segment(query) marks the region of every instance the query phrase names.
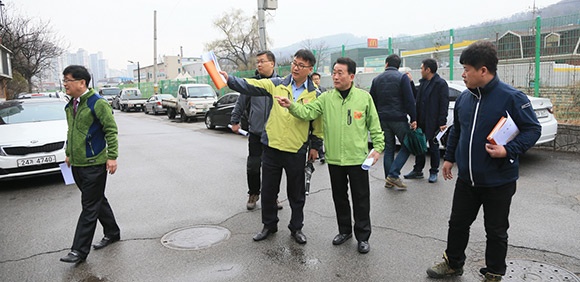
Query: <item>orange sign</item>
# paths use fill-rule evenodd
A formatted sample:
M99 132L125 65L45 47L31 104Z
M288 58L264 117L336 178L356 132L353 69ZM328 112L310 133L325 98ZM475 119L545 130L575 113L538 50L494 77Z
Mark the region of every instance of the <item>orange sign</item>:
M378 39L374 38L368 38L367 40L367 44L368 48L378 48Z

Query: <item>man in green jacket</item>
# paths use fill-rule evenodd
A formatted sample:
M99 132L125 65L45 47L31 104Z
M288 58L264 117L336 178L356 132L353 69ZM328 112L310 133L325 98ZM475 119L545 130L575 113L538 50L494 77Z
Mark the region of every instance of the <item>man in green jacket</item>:
M292 212L290 222L288 226L295 241L300 244L304 244L308 241L302 231L304 216L303 210L305 202L305 175L304 171L305 157L310 143L314 146L309 151L308 159L316 160L321 145L322 133L320 120L310 121L301 120L291 115L287 110L276 103L273 103L261 137L261 142L265 145L262 156L262 183L261 200L263 229L253 237L254 242L266 239L269 235L277 232L278 226L277 206L276 202L280 188L282 171L286 171L287 187L287 194ZM301 104L308 104L316 100L317 89L309 76L316 61L314 54L310 50L302 49L295 53L291 67L292 74L283 78L257 79L244 79L231 76L224 72L220 72L226 79L230 88L245 95L274 97L282 95L288 97Z
M338 58L333 68L332 76L335 89L322 93L314 102L304 105L294 103L286 97L282 96L276 97L281 106L289 109L291 114L305 120L311 120L322 116L325 141L326 158L329 168L333 199L337 218L339 233L333 240L333 245L340 245L352 237L351 210L348 197L348 185L349 181L352 195L354 220L354 231L358 244L358 251L363 254L370 252L370 246L368 242L371 232L370 213L370 197L368 171L361 166L368 156L374 159L373 164L380 158L380 154L384 149L384 137L376 109L372 98L368 92L357 88L353 85L356 69L356 64L351 58ZM369 155L368 148L368 137L369 131L374 148Z
M120 230L117 224L112 210L105 195L107 172L114 174L117 168L118 144L117 138L118 130L109 103L88 87L91 77L85 66L72 65L65 68L63 72L64 78L63 83L67 94L71 96L71 100L65 107L68 126L65 163L72 168L73 177L81 193L82 211L79 218L71 250L61 261L71 263L79 263L85 260L89 253L91 244L96 228L97 220L102 224L104 233L103 239L94 245L94 249L100 249L120 240Z

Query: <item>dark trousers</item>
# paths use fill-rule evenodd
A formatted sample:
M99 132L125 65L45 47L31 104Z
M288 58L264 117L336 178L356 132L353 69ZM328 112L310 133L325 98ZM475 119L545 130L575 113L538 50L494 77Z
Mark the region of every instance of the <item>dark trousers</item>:
M495 187L474 187L458 178L454 193L451 216L449 221L449 225L447 247L446 253L448 257L450 266L455 269L463 267L466 258L465 252L469 239L470 226L476 218L481 205L483 205L484 219L484 224L486 232L486 248L485 253L486 265L489 272L497 274L504 275L506 271L506 264L505 260L507 251L509 221L508 219L510 208L512 198L516 191L516 181L507 184Z
M438 174L439 170L440 163L440 159L439 144L435 142L434 138L427 140L429 145L428 152L430 155L430 164L431 168L430 168L429 172L434 174ZM417 172L422 172L425 166L426 162L426 154L422 154L424 155L419 155L415 157L415 164L413 170Z
M332 193L337 219L339 233L344 234L348 234L352 233L352 228L351 211L348 194L348 187L349 181L352 197L354 221L354 228L355 238L359 241L368 241L371 233L370 212L370 199L368 171L362 169L360 165L352 166L339 166L328 164L332 190Z
M303 210L305 202L305 174L304 170L306 158L305 152L294 153L284 152L264 145L264 151L262 157L262 164L263 182L261 195L262 217L262 222L266 228L276 228L279 220L277 215L278 210L276 201L280 190L280 185L283 169L286 173L287 185L287 194L291 211L291 218L288 227L291 231L301 230L303 226L304 215Z
M110 237L116 237L120 236L120 230L117 224L112 210L105 195L105 188L107 176L106 165L99 165L84 167L79 167L73 166L72 171L74 179L81 193L82 210L77 225L73 243L71 250L77 251L81 256L86 258L89 253L96 228L97 220L103 225L104 235Z
M263 149L263 145L260 141L261 136L250 133L248 139L248 148L249 154L247 160L247 172L248 194L251 195L260 195L261 185L261 158Z

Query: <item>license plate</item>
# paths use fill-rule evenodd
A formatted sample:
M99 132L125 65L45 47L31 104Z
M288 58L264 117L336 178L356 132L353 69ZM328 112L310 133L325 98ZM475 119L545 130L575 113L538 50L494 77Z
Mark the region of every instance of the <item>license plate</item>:
M56 156L54 155L50 155L48 156L38 157L34 158L18 159L17 162L17 166L20 167L38 165L49 163L55 163L56 161Z
M548 117L549 113L548 110L544 109L538 109L540 110L535 110L535 111L537 118L543 118Z

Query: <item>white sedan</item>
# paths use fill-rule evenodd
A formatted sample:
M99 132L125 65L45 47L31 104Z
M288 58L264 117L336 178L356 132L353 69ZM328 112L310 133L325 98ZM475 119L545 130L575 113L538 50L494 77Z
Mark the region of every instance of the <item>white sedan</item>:
M59 163L63 163L65 159L65 148L67 129L67 124L64 109L66 103L63 99L45 98L41 99L20 99L4 101L0 101L0 179L20 177L59 172Z
M550 100L551 99L528 96L532 104L532 106L542 127L541 135L536 144L536 145L553 141L556 137L558 124L553 114L553 106ZM453 123L453 112L456 98L467 88L463 81L447 81L449 88L449 105L447 123L448 129L442 135L440 145L439 144L441 150L445 149L447 139L449 132L449 130ZM396 144L400 145L399 141L396 137ZM369 143L371 143L370 136L369 134ZM418 84L416 84L417 88Z
M555 139L557 132L557 121L553 114L553 106L550 100L551 99L528 96L537 117L542 127L541 136L535 145L549 142ZM462 81L448 81L450 104L449 102L448 120L447 125L450 126L453 122L453 111L456 98L467 88ZM445 143L445 135L443 143Z

